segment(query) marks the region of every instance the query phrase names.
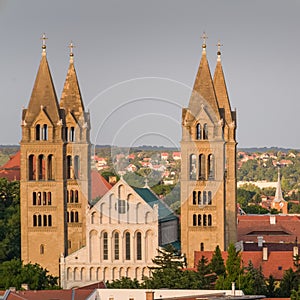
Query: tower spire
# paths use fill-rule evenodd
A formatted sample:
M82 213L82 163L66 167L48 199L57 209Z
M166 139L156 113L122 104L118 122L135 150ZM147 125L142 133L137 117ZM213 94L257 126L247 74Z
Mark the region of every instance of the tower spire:
M280 174L280 169L278 166L278 179L276 189L276 191L274 201L275 202L285 201L284 200L282 193L281 185Z

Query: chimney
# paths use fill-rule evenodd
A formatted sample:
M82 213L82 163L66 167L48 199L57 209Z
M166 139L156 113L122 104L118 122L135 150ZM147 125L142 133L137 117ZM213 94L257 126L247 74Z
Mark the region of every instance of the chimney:
M298 246L294 246L293 249L293 253L294 259L295 261L295 256L299 255L299 251Z
M275 225L276 223L276 216L275 215L271 215L270 218L270 224Z
M232 282L232 296L235 296L235 282Z
M154 300L154 291L146 291L146 300Z
M263 236L257 236L258 243L258 247L262 247L263 245Z
M267 247L263 247L263 261L267 261L268 259L268 248Z

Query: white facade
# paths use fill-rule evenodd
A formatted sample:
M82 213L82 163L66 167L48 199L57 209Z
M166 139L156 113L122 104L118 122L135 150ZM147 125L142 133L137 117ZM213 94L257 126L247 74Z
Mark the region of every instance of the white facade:
M60 262L61 274L61 284L63 288L67 289L103 281L119 279L124 276L141 280L143 275L149 276L149 271L148 266L152 266L152 260L157 254L159 235L159 204L149 204L131 187L122 179L100 199L92 208L88 209L86 218L87 222L86 227L86 246L64 258L62 257ZM173 231L178 230L175 227Z

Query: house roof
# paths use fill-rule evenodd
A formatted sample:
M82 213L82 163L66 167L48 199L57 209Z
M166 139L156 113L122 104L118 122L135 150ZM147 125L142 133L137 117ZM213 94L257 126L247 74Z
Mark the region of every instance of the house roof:
M20 180L20 152L19 150L16 154L10 157L10 160L0 167L0 178L7 178L7 180L11 181L16 180Z
M91 199L93 200L97 198L97 197L101 198L104 194L112 188L112 185L106 181L106 180L100 173L95 170L92 170L91 173Z
M158 205L158 208L159 222L165 222L170 220L177 219L177 217L169 207L159 199L157 197L149 188L140 188L132 187L144 201L152 207L156 204Z
M85 300L95 291L89 290L79 290L73 289L75 290L50 290L28 291L20 291L12 292L14 291L9 291L8 295L3 299L8 300L41 300L39 299L48 300Z
M257 236L263 236L263 240L267 243L295 243L300 237L300 215L239 215L238 218L238 224L237 228L238 232L238 241L249 242L257 242Z

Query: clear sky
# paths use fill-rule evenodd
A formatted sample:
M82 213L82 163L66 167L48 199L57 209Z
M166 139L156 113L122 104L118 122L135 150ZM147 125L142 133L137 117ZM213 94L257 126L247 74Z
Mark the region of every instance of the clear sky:
M232 108L237 108L238 122L238 147L275 146L300 149L299 127L300 99L299 53L300 49L300 0L253 0L249 1L213 0L179 1L175 0L153 1L130 0L124 1L113 1L92 0L84 1L70 0L64 1L0 0L0 96L1 100L0 121L0 144L18 144L20 140L21 108L27 107L41 56L41 35L45 32L47 36L47 55L58 98L61 94L68 66L69 54L68 44L72 40L75 45L75 64L86 109L90 109L92 126L92 142L98 144L109 144L133 146L144 144L173 146L178 147L181 137L181 108L187 106L201 56L201 36L204 30L208 36L207 53L212 73L215 67L218 39L222 44L222 62Z

